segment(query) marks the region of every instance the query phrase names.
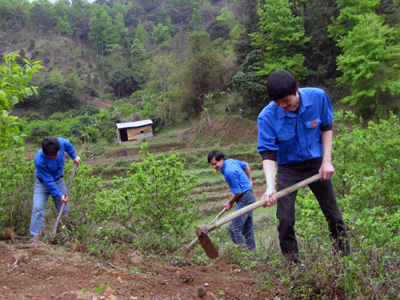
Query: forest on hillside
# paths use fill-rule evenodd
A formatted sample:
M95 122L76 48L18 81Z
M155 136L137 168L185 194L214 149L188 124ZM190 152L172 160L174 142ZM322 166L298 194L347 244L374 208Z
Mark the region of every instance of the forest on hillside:
M82 260L87 259L102 267L137 275L149 299L167 287L176 287L170 280L178 278L182 293L191 293L198 283L195 277L182 277L183 266L191 273L198 266L209 266L210 273L204 280L224 279L212 292L221 299L315 299L400 299L400 158L400 29L400 4L399 0L118 0L88 2L84 0L33 1L21 0L0 0L0 251L8 257L0 260L1 280L7 281L0 291L0 296L21 293L21 286L38 297L53 283L63 283L62 290L103 292L109 283L98 281L97 271L82 276L80 284L75 277L79 271L70 272L63 267L64 274L74 274L72 280L54 280L37 259L36 248L24 245L29 235L35 167L29 155L36 152L43 137L61 136L70 140L82 158L70 195L71 213L63 217L63 225L56 237L47 230L42 240L49 248L63 247L70 253L78 250ZM254 211L257 251L247 251L231 243L227 230L214 231L212 238L220 253L220 264L214 264L199 247L188 254L183 248L195 237L194 227L211 221L219 211L229 192L221 174L211 169L206 159L208 151L220 147L226 156L246 161L251 167L256 192L259 197L265 192L265 178L256 145L257 131L256 117L268 100L265 84L270 73L279 69L288 69L296 76L301 86L316 86L326 90L335 106L332 156L335 174L332 180L348 231L352 253L340 258L332 247L324 217L309 189L300 189L296 204L296 230L301 248L301 261L295 268L286 262L280 252L276 227L275 207ZM114 123L152 119L156 138L121 145L117 143ZM145 277L156 274L145 260L157 265L180 268L160 284ZM130 258L133 252L144 258L137 264L129 260L122 266L112 260L118 257ZM133 285L115 289L128 295L139 295L135 280L128 280ZM24 249L32 249L31 255L18 259L11 254ZM72 163L65 163L65 178L73 178ZM56 215L48 209L46 227L54 223ZM176 289L170 299L189 298ZM232 114L224 113L227 105L231 106ZM245 109L244 118L239 115L238 109ZM221 273L221 262L229 267ZM240 283L232 289L231 282Z
M268 101L265 85L266 79L271 72L278 69L288 69L296 76L302 86L318 86L327 90L332 100L364 116L386 113L389 109L398 112L400 88L400 38L399 23L400 5L398 0L273 0L226 1L190 0L100 0L90 3L84 0L59 0L54 3L44 0L30 2L26 0L0 0L0 56L2 62L9 53L17 54L16 63L23 67L26 59L32 62L39 61L43 69L34 76L28 85L37 86L37 93L23 96L16 106L26 112L22 116L35 120L64 119L64 112L71 111L69 117L98 114L99 105L93 109L94 100L102 103L110 123L99 127L104 128L115 122L152 118L156 126L168 124L173 118L197 119L210 110L217 101L236 108L243 107L254 117ZM71 129L77 135L95 135L93 130L85 130L93 121L85 120ZM31 132L33 125L24 124L28 135L33 141L45 134L65 134L65 132ZM106 136L112 133L100 132Z

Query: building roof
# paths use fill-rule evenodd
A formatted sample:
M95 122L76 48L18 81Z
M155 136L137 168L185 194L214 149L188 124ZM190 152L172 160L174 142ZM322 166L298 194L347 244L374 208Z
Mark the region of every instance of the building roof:
M153 121L151 119L147 119L147 120L138 121L134 122L118 123L116 123L116 125L117 129L128 128L133 128L140 127L153 124Z

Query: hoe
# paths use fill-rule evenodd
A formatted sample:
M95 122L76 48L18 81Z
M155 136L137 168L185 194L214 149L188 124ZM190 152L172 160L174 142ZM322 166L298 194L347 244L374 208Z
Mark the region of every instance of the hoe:
M62 203L62 206L60 210L57 218L53 228L52 233L53 235L56 234L58 227L59 224L62 216L62 214L66 205L66 203ZM68 196L70 191L71 187L76 171L78 165L76 164L75 164L70 180L69 185L67 189L66 196Z
M218 220L218 217L213 220L213 221L206 225L199 226L196 228L196 232L199 241L202 247L206 254L209 258L214 259L219 256L218 252L216 248L208 236L207 233L240 216L244 214L254 210L260 207L265 205L265 201L261 200L254 203L236 211ZM318 180L322 179L322 173L319 173L298 183L293 185L274 194L274 197L277 199L289 194L305 186Z

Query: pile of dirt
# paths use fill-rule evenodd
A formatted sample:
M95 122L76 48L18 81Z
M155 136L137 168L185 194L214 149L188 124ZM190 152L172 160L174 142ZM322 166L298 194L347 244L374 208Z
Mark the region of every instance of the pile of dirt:
M200 123L192 128L187 129L179 135L177 137L187 141L192 145L202 147L213 146L218 143L223 146L246 144L252 144L257 142L258 128L257 123L248 119L237 116L230 116L225 118L213 120L209 122Z
M100 300L171 299L201 299L205 300L220 299L272 299L274 291L262 291L261 287L263 270L252 268L241 268L236 265L231 265L221 260L217 260L207 265L202 266L194 265L184 265L168 263L164 257L149 260L134 251L130 254L115 254L108 263L102 264L96 262L86 254L61 247L38 242L32 246L24 244L8 244L0 242L0 299L14 300L43 300L47 299L66 300ZM192 251L203 251L197 248Z

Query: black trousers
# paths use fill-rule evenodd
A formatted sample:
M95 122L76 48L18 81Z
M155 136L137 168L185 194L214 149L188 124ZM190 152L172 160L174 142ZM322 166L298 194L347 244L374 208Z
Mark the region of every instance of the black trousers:
M312 192L316 198L327 221L331 239L334 241L334 247L335 251L340 250L343 255L348 255L350 252L346 229L345 228L341 211L337 203L331 180L324 180L315 182L309 185ZM295 203L297 191L277 200L277 217L279 221L278 229L280 245L282 253L292 259L297 261L298 253L298 247L294 229L295 221ZM299 182L318 173L322 163L322 158L316 158L300 163L286 164L278 165L277 180L277 192Z

